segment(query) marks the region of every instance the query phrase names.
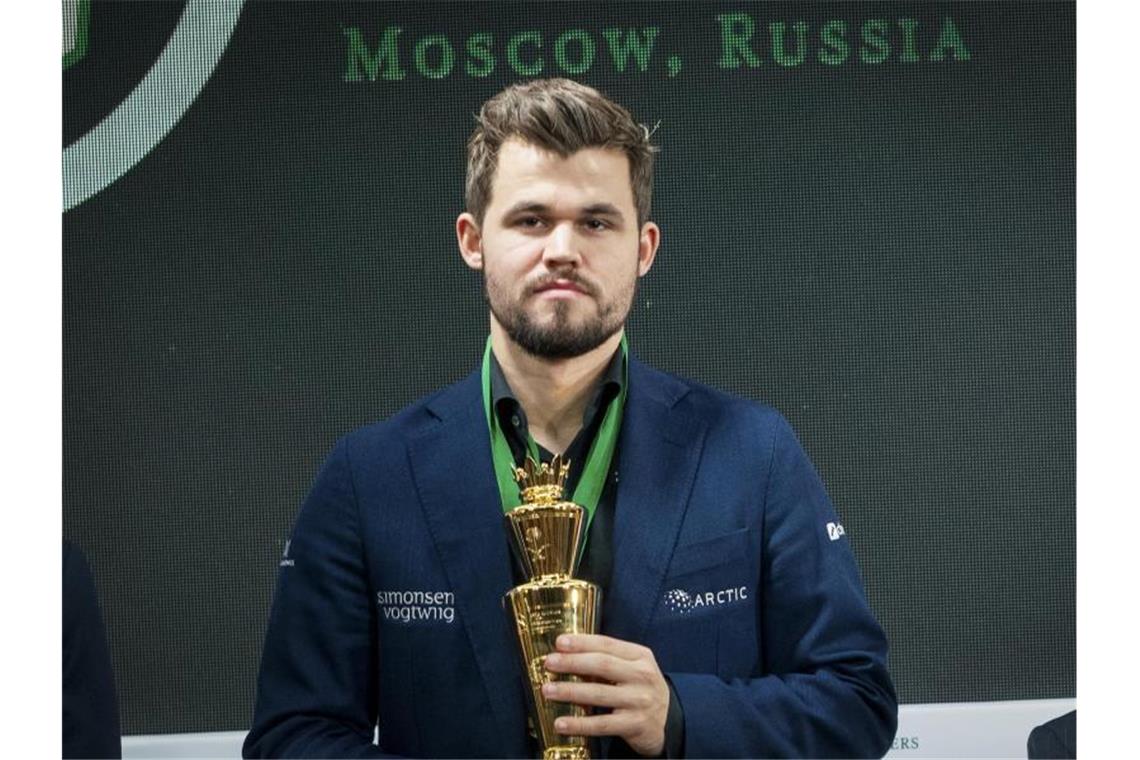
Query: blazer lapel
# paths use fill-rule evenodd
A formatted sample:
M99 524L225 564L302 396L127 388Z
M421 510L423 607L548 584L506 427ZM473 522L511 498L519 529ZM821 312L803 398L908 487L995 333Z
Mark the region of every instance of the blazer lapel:
M664 578L681 528L703 448L707 426L704 420L676 405L688 390L683 383L631 360L629 393L621 432L619 470L613 539L613 578L604 603L603 624L608 634L626 640L643 641L654 609L664 592Z
M508 546L498 488L493 472L488 433L480 396L481 386L478 372L429 401L428 408L438 422L409 440L409 454L413 476L436 549L455 595L456 608L467 631L483 681L483 685L505 742L500 749L510 755L527 754L525 702L518 659L500 600L513 584Z

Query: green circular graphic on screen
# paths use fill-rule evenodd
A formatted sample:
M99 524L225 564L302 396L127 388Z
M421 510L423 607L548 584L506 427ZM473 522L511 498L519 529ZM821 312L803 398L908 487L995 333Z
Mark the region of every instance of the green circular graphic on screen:
M63 210L67 211L101 191L126 173L165 137L194 101L213 72L230 39L245 0L189 0L165 48L138 86L103 121L63 150Z

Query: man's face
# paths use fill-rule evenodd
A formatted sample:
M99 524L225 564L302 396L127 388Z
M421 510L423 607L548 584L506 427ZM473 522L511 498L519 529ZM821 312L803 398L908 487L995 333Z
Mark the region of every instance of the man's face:
M576 357L597 347L621 329L632 305L637 278L648 270L657 247L657 227L650 222L639 230L630 179L628 158L619 150L585 148L565 159L519 140L509 140L501 146L489 205L480 229L464 243L463 216L459 222L461 247L469 264L483 270L485 293L493 316L511 339L529 353L546 358ZM478 251L478 266L469 254Z

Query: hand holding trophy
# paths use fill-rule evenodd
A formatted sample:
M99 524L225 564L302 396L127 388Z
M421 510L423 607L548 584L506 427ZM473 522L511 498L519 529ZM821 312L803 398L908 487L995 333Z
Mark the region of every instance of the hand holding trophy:
M528 580L507 593L503 604L511 618L528 683L530 716L545 760L586 760L590 757L584 736L561 736L554 731L554 721L561 716L583 717L589 708L570 703L547 700L542 693L543 684L552 680L581 681L577 675L559 676L545 669L544 658L556 649L555 644L559 635L569 633L596 633L599 627L601 592L597 585L572 577L577 568L586 529L586 513L582 506L563 500L563 487L570 463L556 455L549 464L540 464L528 457L523 468L515 468L523 504L506 513L505 518L511 547Z

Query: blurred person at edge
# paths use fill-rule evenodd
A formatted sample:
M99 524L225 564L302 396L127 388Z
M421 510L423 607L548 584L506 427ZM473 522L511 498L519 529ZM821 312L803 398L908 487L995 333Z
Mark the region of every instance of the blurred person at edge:
M71 543L64 540L62 566L62 758L121 758L120 727L116 691L109 650L93 577L83 552Z

